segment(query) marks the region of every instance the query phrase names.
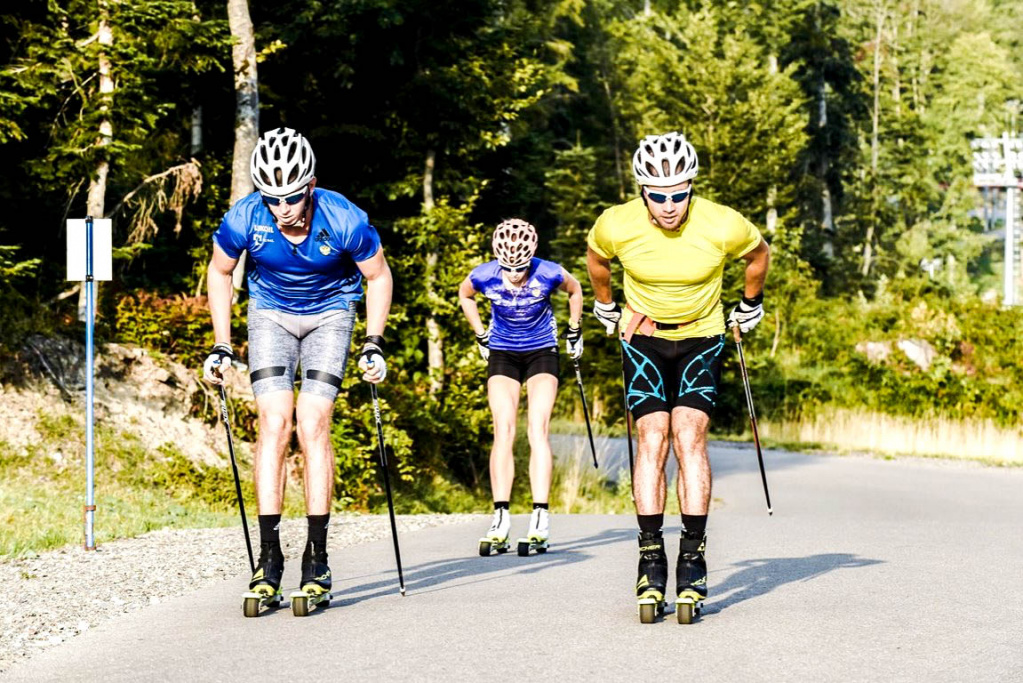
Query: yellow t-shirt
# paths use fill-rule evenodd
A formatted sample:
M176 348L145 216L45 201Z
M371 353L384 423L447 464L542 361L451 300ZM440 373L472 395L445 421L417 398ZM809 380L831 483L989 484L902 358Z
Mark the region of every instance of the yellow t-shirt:
M654 336L667 339L704 337L724 333L724 318L720 301L725 261L741 257L756 247L761 241L761 234L754 225L733 209L697 196L692 199L687 220L675 231L664 230L652 223L642 198L609 208L596 221L587 238L588 246L605 259L618 258L625 270L624 287L626 300L633 308L658 322L669 323L695 322L676 330L656 331ZM627 325L631 315L627 309L623 311L622 326Z

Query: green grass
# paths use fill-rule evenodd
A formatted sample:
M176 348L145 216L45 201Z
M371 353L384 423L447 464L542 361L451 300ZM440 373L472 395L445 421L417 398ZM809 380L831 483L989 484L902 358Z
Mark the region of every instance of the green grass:
M239 524L233 477L229 467L197 467L170 444L151 453L133 434L115 431L96 425L95 502L94 532L97 544L165 528L206 528ZM70 415L55 417L41 416L37 426L42 438L27 449L27 453L16 453L7 443L0 441L0 560L21 557L68 545L84 544L85 463L84 435L81 420ZM256 508L252 491L250 467L240 462L245 500L251 527L255 522ZM286 499L286 515L304 515L301 491L291 484ZM60 452L59 461L52 456Z

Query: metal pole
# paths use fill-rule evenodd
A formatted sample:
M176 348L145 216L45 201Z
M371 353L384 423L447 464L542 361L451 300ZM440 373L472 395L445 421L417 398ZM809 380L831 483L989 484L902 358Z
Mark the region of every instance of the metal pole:
M86 502L84 508L85 542L85 550L95 550L94 525L95 504L94 491L94 331L94 295L93 264L93 216L86 216L86 223L86 334Z
M231 425L225 388L223 384L219 384L219 393L221 408L221 417L224 424L227 436L227 441L238 503L251 572L255 573L255 565L253 552L244 505L239 473L236 462Z
M1004 288L1003 299L1004 305L1009 306L1015 305L1014 245L1015 241L1014 234L1016 187L1008 186L1006 192L1005 231L1004 260Z
M595 449L587 402L585 396L584 388L578 359L573 359L575 373L577 382L584 411L584 416L586 423L593 461L593 465L596 470L599 467Z
M769 515L773 515L773 510L770 500L761 445L759 438L757 421L754 408L746 363L743 350L740 331L737 325L732 328L739 355L741 373L752 432L757 453L767 507Z
M389 511L390 521L398 575L399 580L400 594L404 597L405 591L397 530L394 506L389 478L384 440L382 429L382 421L376 384L370 384L374 415L378 439L381 468L382 468Z

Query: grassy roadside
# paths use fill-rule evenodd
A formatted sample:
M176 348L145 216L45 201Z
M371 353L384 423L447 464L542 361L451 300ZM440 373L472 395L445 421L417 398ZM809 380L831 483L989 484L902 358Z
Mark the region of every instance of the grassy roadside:
M229 467L199 467L168 443L154 452L144 448L137 436L97 425L95 484L97 507L95 526L97 544L165 528L204 528L239 524L233 478ZM79 420L67 415L56 418L41 415L36 426L41 438L19 453L0 440L0 561L84 542L83 507L85 499L85 459L82 428ZM242 483L251 526L254 522L255 507L250 480ZM301 501L301 492L293 491L287 496L290 514Z

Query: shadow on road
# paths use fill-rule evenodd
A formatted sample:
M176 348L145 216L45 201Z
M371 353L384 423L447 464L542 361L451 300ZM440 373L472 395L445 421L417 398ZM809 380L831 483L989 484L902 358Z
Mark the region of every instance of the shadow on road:
M808 581L835 570L859 568L883 563L880 561L843 553L828 553L799 558L776 558L748 560L730 565L740 569L733 573L720 585L711 583L711 596L705 607L705 614L713 614L739 603L765 594L784 584L800 581Z
M403 568L408 595L428 593L469 584L492 580L498 572L517 574L527 574L539 572L552 567L568 565L584 561L593 556L585 550L592 547L634 539L636 532L631 528L605 530L592 536L575 539L562 544L553 544L549 552L521 558L516 555L514 543L508 554L487 557L469 556L428 562ZM339 597L341 604L353 605L366 600L395 593L398 585L396 569L376 574L387 578L351 587L343 586ZM468 546L466 552L476 551L474 546Z

